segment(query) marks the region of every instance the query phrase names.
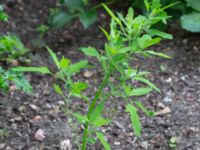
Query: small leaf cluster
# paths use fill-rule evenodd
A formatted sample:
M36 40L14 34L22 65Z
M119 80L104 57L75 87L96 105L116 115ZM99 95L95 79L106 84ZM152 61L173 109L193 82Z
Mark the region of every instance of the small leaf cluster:
M168 10L168 12L172 15L174 19L180 18L180 23L182 28L191 32L200 32L200 1L198 0L161 0L162 5L165 6L171 4L175 4L176 2L176 5L175 5ZM132 4L135 7L133 8L138 8L144 10L145 12L144 7L146 5L139 0L131 0ZM158 25L161 26L161 24Z
M0 62L12 62L14 61L26 53L28 50L17 36L13 35L2 35L4 36L0 36ZM0 91L2 91L5 93L8 91L10 86L14 84L18 90L19 89L22 90L27 93L32 93L32 87L29 82L22 73L12 71L11 69L6 69L8 70L3 69L1 65L0 68ZM0 5L0 20L7 21L8 17L6 13L4 13L2 5Z
M43 24L39 25L36 29L39 33L43 35L44 34L49 30L49 27L47 25Z
M5 36L0 36L0 58L2 62L2 60L7 61L13 61L11 60L16 59L23 55L27 52L28 52L28 50L17 36L13 35L3 35Z
M9 89L10 85L14 84L15 85L17 89L21 90L27 93L32 93L32 87L28 81L22 73L12 71L11 69L6 71L7 70L4 70L1 66L0 68L0 89L4 91L5 92L7 92Z
M51 49L47 47L47 49L57 68L57 71L53 72L47 67L46 66L38 67L18 67L11 69L14 71L21 72L19 71L28 72L37 72L43 74L47 74L51 75L57 79L62 81L66 84L63 87L64 89L61 89L61 86L54 84L53 86L56 92L61 95L64 99L66 103L69 103L71 96L79 97L87 101L88 101L88 98L82 95L81 92L87 88L87 84L78 81L78 82L73 81L72 77L82 69L86 67L88 65L88 61L87 60L83 60L79 62L75 63L71 63L71 61L63 56L60 60L56 55ZM67 96L61 91L65 91L64 90L68 91Z

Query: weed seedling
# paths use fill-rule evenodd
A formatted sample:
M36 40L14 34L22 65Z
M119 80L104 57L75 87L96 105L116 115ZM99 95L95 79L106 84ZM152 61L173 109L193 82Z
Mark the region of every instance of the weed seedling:
M44 34L49 30L49 27L47 25L43 24L39 25L36 29L39 33L43 35Z
M169 143L169 147L173 149L176 149L177 145L177 141L176 137L172 137L171 139L170 137Z
M9 133L7 129L5 128L0 128L0 137L3 138L7 138L9 135Z
M141 132L141 125L138 113L139 110L143 111L147 116L153 116L153 112L146 109L141 102L136 99L135 97L147 95L153 90L160 92L159 88L146 78L149 72L136 68L133 68L129 63L136 59L136 55L141 55L146 57L157 56L165 58L172 58L167 55L150 49L149 47L158 43L163 39L172 39L171 35L158 30L152 27L154 24L161 21L165 23L169 17L164 10L168 7L162 8L159 0L153 0L151 3L145 0L145 4L147 12L146 16L140 15L135 17L133 8L129 8L128 12L126 16L120 13L114 14L106 5L102 5L111 17L110 32L108 32L102 28L101 29L107 39L107 41L103 50L98 50L93 47L84 47L79 49L89 57L95 57L98 61L102 68L102 74L104 75L95 93L90 97L83 91L89 87L86 83L74 80L73 76L78 73L82 69L88 67L88 60L83 60L79 62L73 63L68 59L64 57L60 60L50 48L47 48L57 68L57 72L53 72L45 66L39 67L18 67L13 69L14 71L33 72L37 72L51 75L57 79L63 81L63 87L55 83L53 86L56 92L62 96L68 106L72 103L71 99L74 97L82 99L87 105L87 114L81 114L81 112L74 112L68 109L68 114L70 114L76 118L78 123L82 124L84 128L81 149L86 150L88 143L94 143L98 139L102 144L106 150L110 150L111 148L104 136L104 134L101 130L101 127L107 125L112 122L112 118L105 118L104 114L106 110L105 104L110 100L109 95L119 100L119 98L123 99L125 106L125 111L129 114L134 133L136 136L140 136ZM137 81L143 83L141 87L135 86L133 81ZM111 76L116 82L110 81ZM109 90L105 90L105 87L110 87Z

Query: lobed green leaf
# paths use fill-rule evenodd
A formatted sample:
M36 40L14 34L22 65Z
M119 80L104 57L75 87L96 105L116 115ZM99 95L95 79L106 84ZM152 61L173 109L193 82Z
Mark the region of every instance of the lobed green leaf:
M84 48L80 48L80 49L85 55L90 56L98 57L99 55L98 51L93 47L82 47Z

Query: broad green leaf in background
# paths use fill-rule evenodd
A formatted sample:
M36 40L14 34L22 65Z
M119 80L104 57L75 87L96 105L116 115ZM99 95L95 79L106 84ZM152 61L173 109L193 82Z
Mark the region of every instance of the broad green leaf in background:
M148 33L153 36L156 35L161 37L165 39L173 39L173 36L170 34L160 31L156 29L148 29L147 32Z
M82 0L85 5L89 4L90 0Z
M186 0L187 4L187 6L191 7L196 10L199 11L200 11L200 1L198 0Z
M154 84L148 80L144 78L139 76L135 76L134 79L135 80L140 81L146 84L150 87L154 89L159 92L160 92L160 89Z
M19 72L33 72L45 74L51 74L50 70L46 67L16 67L11 69L14 71Z
M71 11L79 10L77 11L83 11L84 5L84 4L83 0L60 0L60 2L67 6L70 10Z
M183 28L189 31L194 32L200 32L200 12L195 12L188 14L184 15L180 18L181 22L181 24L182 28Z
M102 144L104 146L105 150L111 150L111 148L107 141L106 141L104 136L103 133L99 132L96 132L96 134L98 138Z
M55 29L61 28L62 27L68 23L72 21L72 19L76 17L76 15L68 13L69 12L60 11L58 12L57 12L53 14L50 16L49 15L48 21L51 27Z
M97 12L95 10L91 10L89 11L80 13L79 17L82 24L83 24L84 28L87 28L97 20Z
M60 69L60 63L55 53L48 47L46 47L50 55L58 69Z
M165 54L160 52L156 52L151 50L149 50L145 51L145 52L151 55L153 55L161 57L168 59L169 59L173 58Z
M93 47L82 47L84 48L80 48L80 49L85 55L90 56L98 57L99 55L98 51Z
M130 104L127 104L126 107L126 113L127 111L130 115L130 117L132 125L134 132L134 133L136 136L140 136L141 134L141 125L140 121L137 111L137 109L135 108L136 107Z

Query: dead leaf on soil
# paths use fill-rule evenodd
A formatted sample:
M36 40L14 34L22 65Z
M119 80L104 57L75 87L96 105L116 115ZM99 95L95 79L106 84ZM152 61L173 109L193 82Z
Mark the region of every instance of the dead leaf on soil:
M168 106L159 111L155 112L155 115L161 115L166 114L171 112L171 110Z

